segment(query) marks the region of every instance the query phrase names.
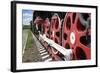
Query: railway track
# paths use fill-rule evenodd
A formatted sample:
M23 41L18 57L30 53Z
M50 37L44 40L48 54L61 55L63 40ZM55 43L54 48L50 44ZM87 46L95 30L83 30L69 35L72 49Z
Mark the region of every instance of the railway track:
M33 36L34 41L37 41L35 42L38 50L43 62L48 62L52 61L52 58L49 54L47 50L43 47L43 44L42 46L38 39L34 36L34 33Z

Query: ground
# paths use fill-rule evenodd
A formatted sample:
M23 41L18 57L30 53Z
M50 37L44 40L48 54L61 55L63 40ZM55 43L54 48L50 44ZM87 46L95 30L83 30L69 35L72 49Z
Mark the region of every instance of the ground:
M23 47L25 45L25 48L23 48L24 52L23 54L22 62L27 63L27 62L39 62L39 61L42 61L40 54L37 48L36 43L35 43L35 40L33 39L33 37L32 37L32 32L29 29L28 30L26 29L24 29L22 34L23 34L23 39L22 40L23 40ZM25 43L27 41L26 46ZM27 40L26 39L27 38ZM25 49L25 50L24 49Z

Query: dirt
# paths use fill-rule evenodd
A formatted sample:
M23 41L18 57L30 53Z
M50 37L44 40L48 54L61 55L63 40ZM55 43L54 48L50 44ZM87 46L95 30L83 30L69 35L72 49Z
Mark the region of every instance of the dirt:
M36 46L37 45L34 40L33 38L33 46L34 47L25 49L25 51L23 55L22 61L23 63L36 62L41 62L42 60L42 59Z

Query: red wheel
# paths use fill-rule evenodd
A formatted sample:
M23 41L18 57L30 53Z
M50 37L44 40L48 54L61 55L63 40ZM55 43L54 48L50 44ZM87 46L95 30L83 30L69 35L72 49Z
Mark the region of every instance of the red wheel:
M49 37L49 32L50 28L49 30L50 24L50 23L48 18L46 18L43 23L43 33L48 39ZM48 45L45 41L44 45L46 49L48 49Z
M49 38L49 31L50 23L48 18L47 17L43 24L43 33L47 36L45 37Z
M38 31L36 32L39 32L39 30L42 34L43 30L43 28L44 20L40 17L38 15L34 21L34 24L36 24L36 27Z
M36 17L35 21L34 19L34 24L38 24L38 25L43 23L43 19L38 16L39 17Z
M66 13L64 20L63 26L62 37L62 45L67 49L72 49L73 51L73 59L81 60L82 59L90 59L91 57L91 50L89 45L91 41L91 36L90 32L91 28L87 26L90 26L88 22L88 21L90 18L89 14L86 13L87 16L88 14L87 18L84 13L73 13L69 12L71 13ZM85 20L84 18L85 16ZM88 24L85 24L86 23Z
M37 23L38 28L40 25L41 29L41 33L42 33L47 37L49 38L49 31L50 23L48 18L47 18L44 20L39 17L37 17L34 22L36 25ZM46 45L44 44L45 47L47 47L47 43Z
M59 14L54 14L52 17L51 22L50 33L50 37L53 41L54 39L54 42L60 45L61 41L60 43L60 19L58 15ZM53 56L58 54L58 51L53 48L52 47L52 52L54 55Z

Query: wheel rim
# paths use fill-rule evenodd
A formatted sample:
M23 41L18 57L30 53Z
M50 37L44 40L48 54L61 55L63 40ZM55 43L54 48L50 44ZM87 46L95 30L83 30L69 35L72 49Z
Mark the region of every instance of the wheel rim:
M51 27L50 31L51 29L50 37L54 42L60 45L60 19L58 15L56 14L55 13L52 17L51 22ZM52 49L53 54L58 54L58 51L53 48Z
M75 13L69 12L71 13L67 13L64 19L63 28L62 36L63 40L63 44L62 45L67 49L71 48L73 51L73 59L78 59L76 60L81 59L90 59L91 58L91 54L90 51L91 51L90 47L85 46L87 45L85 41L85 44L82 44L84 43L79 41L81 40L83 36L87 35L90 36L89 39L91 36L91 31L90 33L91 29L90 28L84 25L85 24L81 22L80 19L80 14L79 13ZM84 58L82 55L84 54ZM83 54L79 53L82 52ZM83 38L82 42L84 40ZM82 56L78 56L79 55L80 55ZM88 18L90 18L89 16ZM88 31L88 35L87 33Z
M45 19L47 20L45 20L43 25L44 29L43 28L44 31L44 33L48 39L49 37L49 31L50 23L48 18Z

